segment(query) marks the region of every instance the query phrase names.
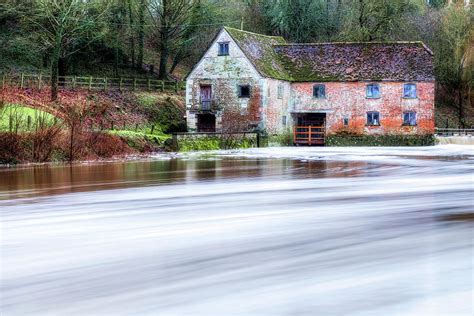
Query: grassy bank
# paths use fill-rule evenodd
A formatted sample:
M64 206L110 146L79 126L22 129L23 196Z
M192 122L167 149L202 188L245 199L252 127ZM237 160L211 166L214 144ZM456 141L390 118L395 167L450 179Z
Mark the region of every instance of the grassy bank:
M61 91L57 102L49 102L49 94L42 91L19 90L11 89L5 91L0 111L0 163L14 164L18 163L60 161L90 160L165 150L171 133L181 131L185 127L183 98L180 94L164 93L136 93L72 91Z

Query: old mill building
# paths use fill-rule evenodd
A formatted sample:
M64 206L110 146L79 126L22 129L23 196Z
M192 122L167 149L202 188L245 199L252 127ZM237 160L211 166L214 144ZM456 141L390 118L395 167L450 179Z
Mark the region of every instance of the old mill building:
M346 42L299 44L289 44L281 37L263 35L224 27L218 33L201 59L187 76L186 85L186 111L188 130L194 132L260 131L270 134L294 132L295 143L322 144L325 136L342 132L357 134L434 134L434 100L435 80L433 66L433 53L421 42Z

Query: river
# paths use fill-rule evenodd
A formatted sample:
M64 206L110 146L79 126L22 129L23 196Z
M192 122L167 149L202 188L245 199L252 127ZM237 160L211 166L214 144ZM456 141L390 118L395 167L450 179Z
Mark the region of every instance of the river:
M0 169L1 259L1 315L312 315L473 315L474 250L474 151L472 146L444 145L420 148L272 148L178 154L157 154L147 159L131 161L32 166Z

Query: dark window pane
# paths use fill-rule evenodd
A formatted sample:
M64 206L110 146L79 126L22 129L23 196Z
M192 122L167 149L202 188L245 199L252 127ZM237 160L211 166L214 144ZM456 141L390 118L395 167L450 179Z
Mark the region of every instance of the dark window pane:
M403 115L403 123L404 125L415 126L416 124L416 113L414 112L405 112Z
M404 88L403 97L406 98L415 98L417 97L416 92L416 85L414 84L404 84Z
M379 112L368 112L367 115L367 125L380 125L379 114Z
M229 43L221 43L217 44L219 45L218 55L222 56L229 55Z
M380 88L378 84L371 84L367 86L366 95L369 98L379 98L380 96Z
M314 85L313 88L313 96L316 98L324 98L325 96L325 86L323 85Z
M250 96L250 86L246 85L242 85L244 86L239 86L239 97L244 98L249 98Z
M343 117L343 122L344 126L348 126L349 124L349 118L345 117L344 119Z

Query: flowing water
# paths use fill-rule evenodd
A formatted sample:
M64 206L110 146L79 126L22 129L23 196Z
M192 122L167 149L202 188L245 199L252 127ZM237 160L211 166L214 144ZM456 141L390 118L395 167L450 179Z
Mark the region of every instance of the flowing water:
M138 161L38 166L0 169L1 259L0 315L9 315L469 315L473 315L474 253L474 152L472 147L448 145L422 148L275 148L181 154L159 154L150 159Z

